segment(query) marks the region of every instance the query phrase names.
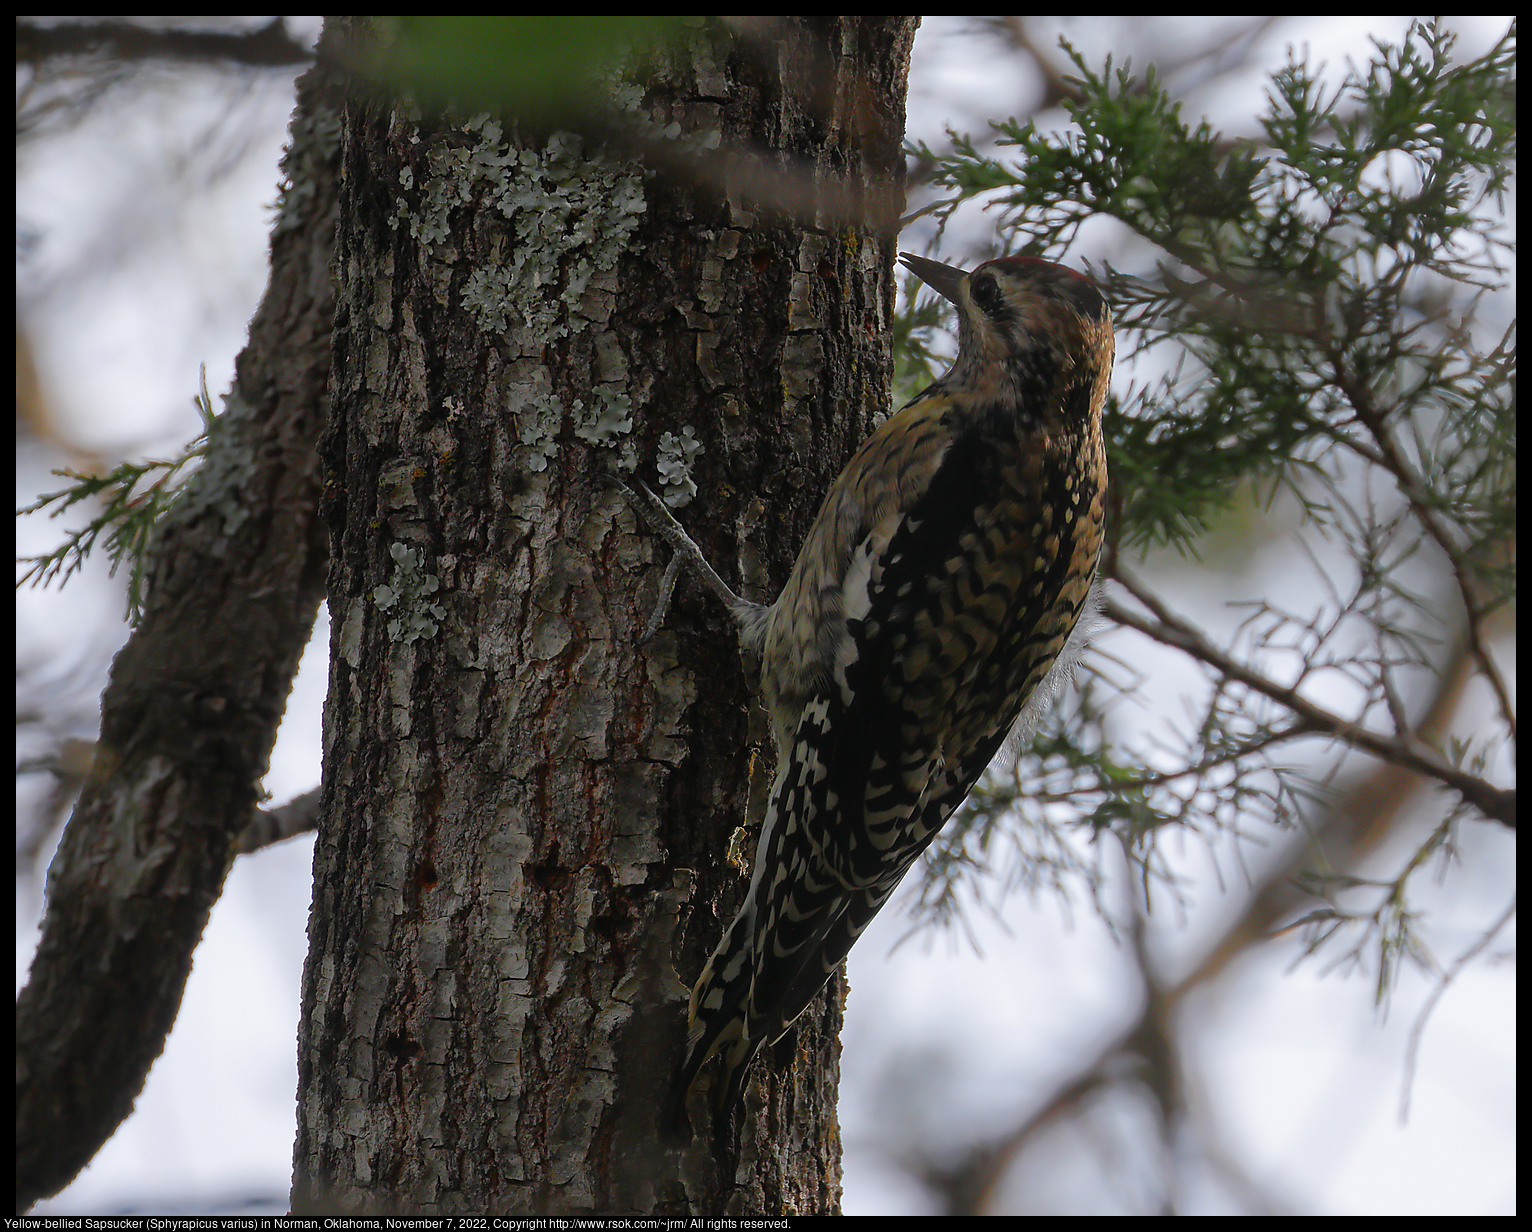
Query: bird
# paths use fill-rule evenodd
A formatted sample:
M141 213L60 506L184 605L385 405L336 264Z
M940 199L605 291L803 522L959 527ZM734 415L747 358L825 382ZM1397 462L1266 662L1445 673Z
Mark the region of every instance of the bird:
M1072 268L1032 256L1004 256L964 269L903 252L902 265L957 309L958 349L950 369L877 427L834 481L776 602L761 605L740 597L720 578L662 501L641 484L622 485L674 552L729 606L744 648L760 657L761 690L776 744L776 770L744 900L692 988L686 1046L672 1082L669 1118L684 1125L688 1091L711 1058L720 1059L712 1093L715 1134L733 1124L751 1062L764 1044L780 1038L829 980L863 931L1008 740L1025 733L1082 650L1103 539L1107 474L1101 419L1115 351L1111 312L1095 281Z

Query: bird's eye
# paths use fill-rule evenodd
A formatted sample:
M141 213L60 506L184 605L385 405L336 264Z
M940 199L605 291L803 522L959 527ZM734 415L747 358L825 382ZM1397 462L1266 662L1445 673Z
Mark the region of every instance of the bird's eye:
M971 285L971 294L975 303L987 313L992 315L1003 305L1003 297L996 279L991 273L985 272L974 279Z

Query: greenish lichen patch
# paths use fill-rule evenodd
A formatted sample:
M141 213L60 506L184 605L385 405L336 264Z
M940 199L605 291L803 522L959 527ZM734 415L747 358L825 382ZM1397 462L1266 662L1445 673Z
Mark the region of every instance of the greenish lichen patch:
M232 536L249 515L243 492L244 485L257 474L258 466L253 446L245 438L246 421L254 414L254 410L235 388L222 396L223 413L206 419L207 443L202 451L203 463L185 484L182 498L167 515L189 523L208 511L221 515L225 535Z
M518 332L539 345L585 330L590 322L581 304L591 280L614 269L635 233L646 207L642 175L636 168L598 150L587 149L576 134L556 131L539 150L513 146L498 121L483 113L466 122L459 131L474 139L466 144L437 143L428 153L417 192L414 173L400 176L400 192L391 224L404 225L427 250L439 250L450 241L453 210L476 202L496 210L511 226L476 263L463 288L461 300L483 332L503 335Z
M660 437L656 467L661 483L663 499L672 508L684 507L696 495L697 489L691 476L692 460L702 452L702 444L697 439L691 426L686 424L679 435L664 431Z
M426 601L428 596L435 593L440 585L438 578L424 569L422 552L397 541L389 549L396 566L388 583L375 587L372 593L373 602L380 610L392 613L387 629L390 641L408 644L423 638L432 639L439 630L439 623L447 614L443 605Z

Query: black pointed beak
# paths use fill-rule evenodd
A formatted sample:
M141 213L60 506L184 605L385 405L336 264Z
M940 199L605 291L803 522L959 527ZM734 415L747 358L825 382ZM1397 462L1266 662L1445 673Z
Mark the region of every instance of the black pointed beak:
M954 304L961 305L960 290L968 276L968 272L953 266L947 265L910 253L899 253L899 260L927 286Z

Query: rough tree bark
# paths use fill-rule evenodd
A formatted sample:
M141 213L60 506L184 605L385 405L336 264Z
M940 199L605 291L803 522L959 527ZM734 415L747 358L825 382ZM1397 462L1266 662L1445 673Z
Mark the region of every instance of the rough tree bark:
M715 1160L706 1133L687 1145L657 1137L655 1107L682 1048L686 992L746 885L723 852L770 775L765 733L726 615L685 580L659 636L634 646L656 599L664 551L597 475L623 465L682 500L693 482L701 494L678 511L724 574L762 597L780 584L829 480L889 405L893 246L902 178L903 105L913 18L787 19L752 38L708 34L645 83L644 111L681 144L647 173L598 139L520 134L487 117L433 120L379 100L355 100L346 121L331 425L322 448L333 550L331 680L325 722L325 783L302 1017L294 1210L501 1214L831 1212L839 1208L838 983L756 1067L737 1156Z

